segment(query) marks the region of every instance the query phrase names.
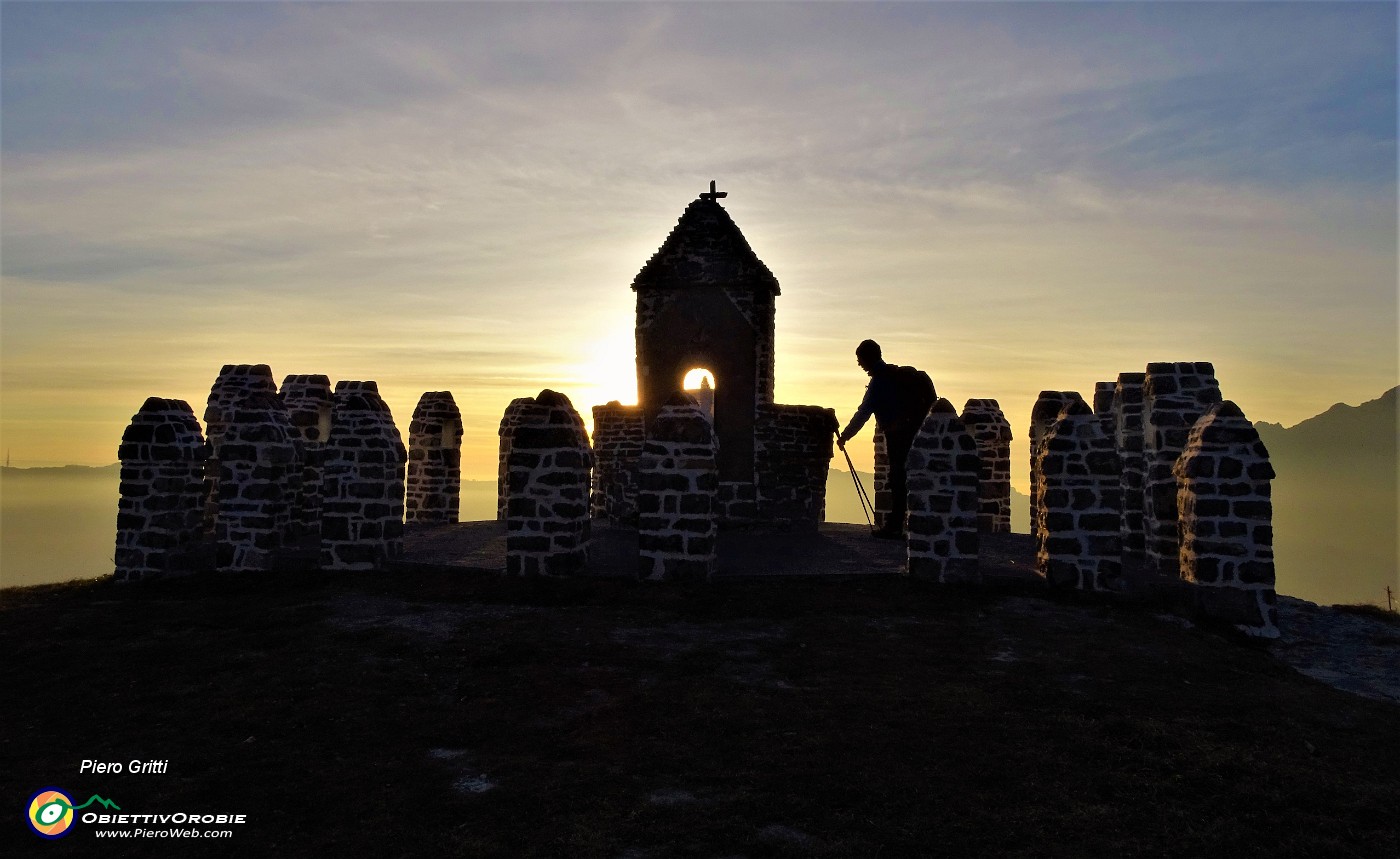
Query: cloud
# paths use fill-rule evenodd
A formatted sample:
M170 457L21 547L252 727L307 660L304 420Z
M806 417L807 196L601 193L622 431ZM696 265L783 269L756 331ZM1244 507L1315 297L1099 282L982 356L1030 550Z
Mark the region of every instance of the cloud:
M223 361L266 360L277 370L382 376L404 401L447 380L473 391L462 407L487 417L512 396L562 379L580 396L613 396L585 375L626 376L628 362L612 353L631 325L631 279L705 181L719 179L732 215L780 280L778 394L817 403L850 401L849 337L878 335L950 384L1012 398L1179 354L1225 354L1279 419L1307 417L1314 401L1349 391L1269 393L1261 367L1280 361L1279 342L1295 344L1299 363L1324 360L1344 386L1373 397L1395 373L1395 9L1385 4L3 4L0 37L5 359L13 391L38 389L46 362L104 359L82 344L107 343L132 356L130 397L164 367L172 387L199 398Z

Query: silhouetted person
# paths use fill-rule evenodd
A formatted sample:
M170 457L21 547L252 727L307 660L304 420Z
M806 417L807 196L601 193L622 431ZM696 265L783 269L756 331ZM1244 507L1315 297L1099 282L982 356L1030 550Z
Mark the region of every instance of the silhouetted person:
M936 398L934 386L927 374L910 367L897 366L884 362L879 344L868 339L861 342L856 350L857 362L871 377L863 400L852 419L838 437L837 445L844 450L846 442L855 436L873 413L879 429L884 433L889 469L889 487L892 494L892 509L883 527L874 533L877 537L903 538L907 505L906 459L913 441Z

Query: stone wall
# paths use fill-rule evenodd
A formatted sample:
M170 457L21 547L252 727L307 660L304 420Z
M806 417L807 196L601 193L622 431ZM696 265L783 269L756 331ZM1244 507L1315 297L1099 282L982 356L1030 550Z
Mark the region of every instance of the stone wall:
M693 396L679 392L670 399L651 424L640 461L638 506L639 574L642 579L708 580L714 574L718 523L717 494L719 485L714 430Z
M287 411L289 422L301 441L302 472L299 490L293 506L292 521L290 533L293 538L312 537L319 541L322 495L324 449L331 427L334 397L328 376L323 375L304 374L285 376L278 395Z
M1041 440L1031 476L1037 501L1034 532L1037 568L1051 588L1110 591L1118 589L1122 574L1120 520L1120 465L1113 438L1105 431L1102 420L1082 401L1071 401Z
M774 350L775 312L774 293L764 289L758 290L727 288L723 290L752 328L755 335L755 394L757 405L773 404L775 383L774 374L775 354Z
M374 381L342 381L336 384L332 429L325 449L323 513L320 556L322 568L338 570L378 570L401 557L407 453L387 403L379 395Z
M216 563L222 571L260 571L272 569L275 554L291 545L293 513L302 478L302 458L300 434L293 429L282 401L270 393L246 395L235 407L225 410L218 461L218 507L215 521Z
M756 445L756 475L758 512L763 521L815 529L824 519L826 487L838 424L834 410L814 406L768 405L759 406Z
M1146 557L1160 574L1176 579L1180 574L1180 547L1177 516L1177 487L1173 469L1177 459L1185 449L1192 426L1222 397L1211 364L1206 362L1158 362L1148 364L1143 387L1144 530Z
M1178 483L1178 503L1181 538L1180 565L1183 580L1194 583L1200 608L1209 616L1231 623L1249 635L1273 639L1279 636L1276 604L1272 522L1271 479L1275 476L1267 451L1252 424L1232 401L1215 404L1191 429L1185 448L1172 471Z
M637 520L637 471L646 435L645 420L641 406L625 406L616 400L605 405L593 407L594 429L592 441L595 460L591 500L592 515L596 521L633 527Z
M497 521L506 522L509 493L508 486L508 462L514 431L526 409L535 402L531 397L513 399L506 408L498 429L499 443L498 466L498 492Z
M1115 446L1120 458L1121 532L1124 557L1138 559L1145 557L1143 506L1145 480L1143 456L1142 410L1144 373L1120 373L1117 380L1111 408Z
M1058 419L1064 407L1072 402L1083 402L1081 395L1073 391L1064 391L1042 390L1032 409L1028 435L1030 456L1029 463L1031 497L1029 506L1030 532L1035 534L1036 512L1039 503L1037 483L1034 477L1041 442L1044 436Z
M756 484L751 481L727 481L721 480L718 492L717 501L721 522L726 523L748 523L760 521L761 515Z
M115 580L129 582L179 571L187 566L185 557L200 542L203 516L204 465L207 451L200 427L191 407L185 401L152 397L146 400L125 431L118 452L121 467L115 552Z
M995 399L968 399L965 404L960 420L976 442L980 461L979 482L978 530L982 533L1009 533L1011 529L1010 496L1010 443L1013 437L1009 422Z
M787 527L815 528L824 520L826 483L834 448L835 412L821 407L765 404L758 406L753 443L754 461L748 470L755 476L750 480L720 480L714 502L720 522L732 524L766 523ZM641 408L614 403L594 408L594 448L597 460L591 506L595 519L628 526L636 523L636 497L641 451L648 436ZM717 457L720 443L716 432Z
M422 393L410 421L405 506L407 524L456 523L459 519L461 483L461 448L463 433L461 414L450 391Z
M565 395L547 389L519 407L516 425L511 433L507 463L507 573L513 575L568 575L582 572L587 564L590 531L589 508L589 479L592 456L583 422Z
M911 576L942 582L980 583L978 564L979 477L981 461L976 440L967 430L949 401L940 398L931 409L911 447L907 464L908 488L907 550L908 571Z

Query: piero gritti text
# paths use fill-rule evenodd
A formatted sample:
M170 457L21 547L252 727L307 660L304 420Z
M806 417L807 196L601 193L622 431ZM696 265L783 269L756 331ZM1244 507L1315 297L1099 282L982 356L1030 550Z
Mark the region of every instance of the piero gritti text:
M164 774L168 772L169 760L155 760L143 761L134 759L126 763L118 762L105 762L88 759L82 759L79 770L80 774L89 773L104 773L119 774L123 773L140 774Z

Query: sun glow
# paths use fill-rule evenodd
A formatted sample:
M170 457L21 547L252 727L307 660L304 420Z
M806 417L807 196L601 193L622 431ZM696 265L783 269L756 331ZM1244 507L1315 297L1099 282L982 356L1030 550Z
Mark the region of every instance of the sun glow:
M589 346L590 357L583 374L584 383L578 392L585 406L599 405L615 400L625 405L637 404L638 398L634 332L629 319L613 326Z
M709 370L702 368L696 368L691 370L685 375L682 386L684 390L699 390L702 386L702 381L708 381L708 385L712 390L715 386L715 380L713 375Z

